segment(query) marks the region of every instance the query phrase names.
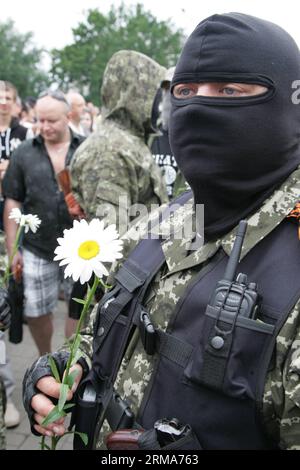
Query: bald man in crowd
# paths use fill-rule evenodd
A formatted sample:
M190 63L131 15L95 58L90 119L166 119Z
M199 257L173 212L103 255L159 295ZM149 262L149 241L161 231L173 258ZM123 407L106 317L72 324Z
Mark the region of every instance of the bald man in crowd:
M73 132L69 127L68 116L70 109L68 102L63 93L48 91L40 95L36 108L40 131L40 135L24 143L17 149L12 157L3 182L3 192L6 198L4 214L4 224L8 254L11 255L17 229L16 223L8 217L13 208L22 208L24 213L36 214L42 221L37 233L29 232L24 235L22 252L17 252L12 264L12 271L20 264L23 268L23 273L25 304L25 313L32 336L41 355L51 351L51 339L53 331L53 324L52 313L57 304L59 289L59 268L57 263L53 262L53 256L54 250L57 245L57 238L62 236L64 229L71 227L72 222L65 203L64 196L58 185L56 175L64 169L70 162L75 151L84 139ZM72 327L69 323L75 321L67 318L66 329L66 336Z
M83 96L77 92L73 91L69 91L66 96L68 102L70 107L70 110L68 115L69 119L69 125L73 132L83 136L85 135L84 129L81 123L81 118L86 104L85 100Z

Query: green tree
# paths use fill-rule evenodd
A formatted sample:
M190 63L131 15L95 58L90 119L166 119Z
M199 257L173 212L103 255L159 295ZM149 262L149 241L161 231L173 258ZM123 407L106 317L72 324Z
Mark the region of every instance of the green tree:
M125 7L123 3L119 8L112 7L106 16L97 10L89 10L86 19L73 29L74 42L60 50L56 49L52 51L52 66L51 71L53 80L66 90L70 87L76 87L88 99L98 104L100 99L99 92L106 63L115 52L122 49L129 49L138 51L147 55L162 65L169 67L175 64L183 43L184 35L181 29L175 30L170 21L158 21L149 11L145 11L141 4L129 7Z
M46 74L41 67L41 62L43 50L36 48L33 43L33 34L30 32L22 34L15 30L13 21L10 20L0 23L0 42L1 46L0 63L0 80L6 80L11 82L16 86L21 97L34 96L48 85L48 79Z

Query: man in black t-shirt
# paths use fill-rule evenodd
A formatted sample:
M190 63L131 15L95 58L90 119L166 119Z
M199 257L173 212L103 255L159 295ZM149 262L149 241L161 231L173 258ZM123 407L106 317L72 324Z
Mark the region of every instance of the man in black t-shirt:
M8 253L11 255L16 234L17 226L13 220L9 219L9 214L13 208L22 208L25 214L31 213L38 216L42 222L36 234L30 231L24 234L23 241L23 251L16 254L12 263L12 272L19 265L23 267L24 296L25 296L24 310L31 333L41 355L51 350L51 339L53 331L53 324L52 313L57 304L59 284L59 265L53 261L54 250L57 245L57 238L63 235L63 229L72 227L72 221L64 199L64 195L58 183L58 175L70 162L75 151L84 139L71 131L68 125L68 116L69 106L63 94L59 92L47 91L37 102L37 115L41 134L22 144L13 155L3 181L3 193L6 199L5 203L4 220Z

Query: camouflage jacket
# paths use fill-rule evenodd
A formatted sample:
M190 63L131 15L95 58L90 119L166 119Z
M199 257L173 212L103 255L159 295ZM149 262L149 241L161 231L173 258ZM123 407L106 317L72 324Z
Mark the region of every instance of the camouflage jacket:
M266 425L269 431L284 449L300 449L300 300L298 300L288 317L276 340L276 367L268 373L263 400L263 411ZM188 236L181 239L163 240L162 246L166 262L152 283L144 304L157 326L165 330L174 308L187 286L201 269L206 260L222 249L229 255L232 249L236 228L217 241L207 243L195 251L189 252L191 240ZM241 256L242 258L260 241L265 237L288 215L300 198L300 169L297 169L284 183L248 220L248 228ZM120 394L130 402L134 411L138 410L153 369L153 359L146 355L137 333L132 339L126 351L115 385ZM172 226L177 229L194 217L192 199L189 211L186 206L178 210L175 215L162 223L158 228L158 232L163 234ZM87 359L92 355L92 330L96 309L94 309L89 325L83 333L82 350ZM137 231L135 226L124 237L125 243L125 258L137 242L131 239ZM147 221L139 222L140 236L146 233ZM108 432L108 425L104 422L103 435ZM295 237L297 237L297 228L295 224ZM99 447L102 440L99 436Z
M128 208L133 205L142 204L149 208L152 203L158 205L167 201L166 189L159 169L154 162L150 151L145 143L145 131L150 128L152 104L155 93L166 70L152 60L142 54L131 51L118 51L110 60L104 73L102 92L102 98L103 106L101 123L97 126L97 130L83 143L75 154L70 167L73 193L89 219L96 217L105 218L108 223L116 223L121 234L126 232L130 223L137 215L137 205L132 214L128 214Z

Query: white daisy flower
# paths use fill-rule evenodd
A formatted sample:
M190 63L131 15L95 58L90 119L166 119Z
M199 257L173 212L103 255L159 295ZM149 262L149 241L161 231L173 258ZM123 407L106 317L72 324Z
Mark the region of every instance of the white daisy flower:
M22 217L22 213L20 209L18 208L13 208L10 213L9 215L9 219L13 219L17 224L21 224L20 223Z
M25 233L27 233L29 229L34 233L36 233L37 229L38 229L40 224L41 224L41 220L35 215L31 214L28 214L24 216L26 220L25 223Z
M9 219L13 219L18 225L23 226L26 234L30 229L35 234L38 228L41 223L41 221L36 215L28 214L24 215L19 208L13 208L10 213L9 215Z
M112 263L118 259L122 258L122 254L123 242L118 239L119 235L114 224L104 228L104 223L98 219L94 219L89 223L83 219L80 222L75 220L71 229L65 230L63 238L58 238L59 245L55 250L55 261L60 261L60 266L66 266L64 274L65 277L72 277L74 281L80 280L81 284L88 282L93 273L99 278L109 275L103 263L107 262Z

